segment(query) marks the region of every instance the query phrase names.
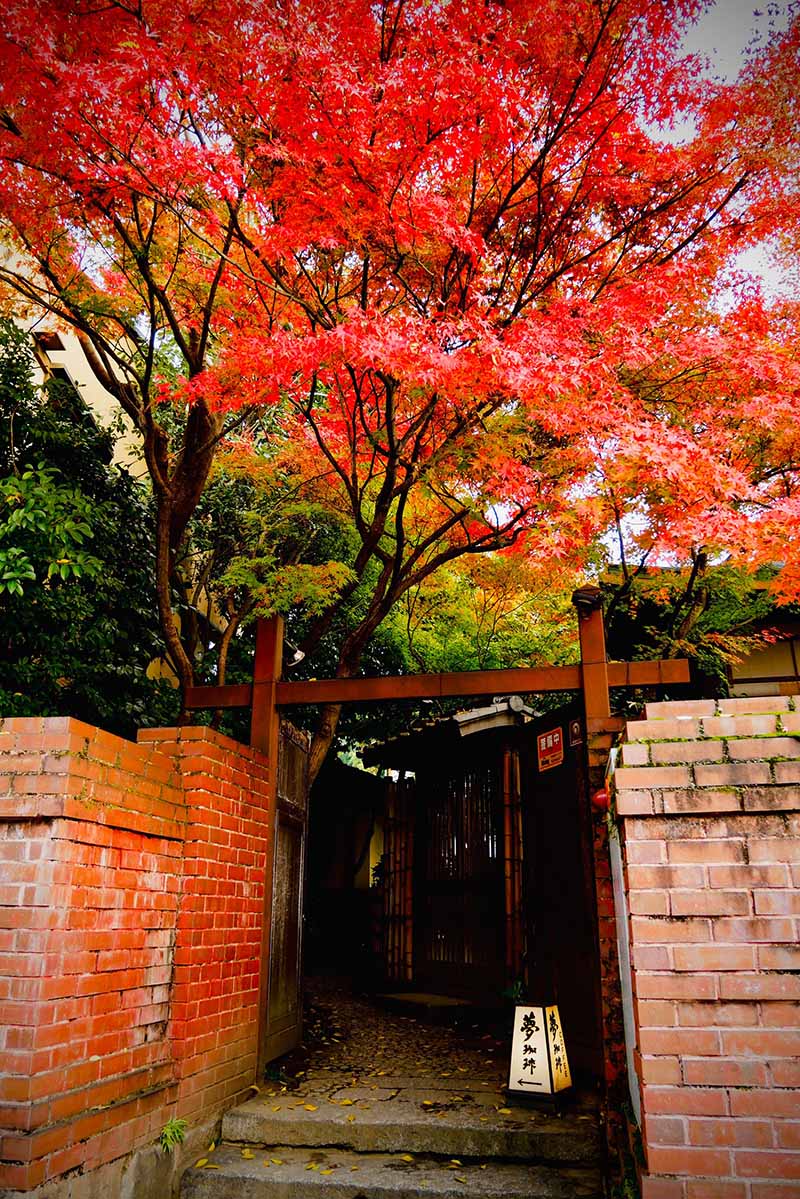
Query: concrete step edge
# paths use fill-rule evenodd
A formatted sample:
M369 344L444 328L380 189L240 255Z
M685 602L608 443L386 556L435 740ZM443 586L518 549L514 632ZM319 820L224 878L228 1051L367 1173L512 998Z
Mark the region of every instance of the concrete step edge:
M345 1149L310 1149L287 1146L255 1151L235 1145L223 1144L183 1175L180 1199L311 1199L318 1194L321 1199L417 1199L461 1199L464 1195L485 1199L600 1199L603 1184L599 1168L499 1162L465 1158L455 1164L441 1157L355 1152Z
M577 1128L554 1120L525 1127L499 1127L464 1121L454 1123L368 1118L367 1112L353 1124L315 1112L313 1119L297 1120L275 1119L268 1114L240 1113L227 1113L223 1121L222 1136L225 1141L254 1146L281 1144L307 1148L337 1146L360 1152L390 1152L427 1153L448 1156L470 1156L501 1159L533 1159L558 1162L590 1162L598 1159L601 1147L600 1129L590 1121Z

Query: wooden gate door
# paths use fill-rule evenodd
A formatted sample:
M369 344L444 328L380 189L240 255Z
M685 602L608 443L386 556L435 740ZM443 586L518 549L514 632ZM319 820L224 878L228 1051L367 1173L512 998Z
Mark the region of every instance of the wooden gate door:
M524 864L528 959L528 989L533 1002L558 1001L572 1072L600 1078L602 1070L599 1006L599 971L591 823L586 771L584 719L577 702L538 719L524 729L522 748Z
M415 864L415 902L414 974L418 984L434 990L484 1001L497 1001L504 984L503 834L500 782L495 765L467 757L459 771L448 770L439 778L429 776L418 792Z
M264 1060L269 1061L295 1048L300 1042L302 1034L302 958L303 902L308 807L308 736L294 729L287 721L281 723L278 763L272 905Z

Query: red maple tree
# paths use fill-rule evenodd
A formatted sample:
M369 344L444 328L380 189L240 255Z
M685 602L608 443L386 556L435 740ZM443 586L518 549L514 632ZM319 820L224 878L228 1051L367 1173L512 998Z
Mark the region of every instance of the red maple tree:
M395 602L443 563L464 554L514 549L544 558L572 554L615 520L625 529L635 512L655 544L669 550L701 545L756 561L789 557L780 534L797 503L795 313L773 313L743 289L722 313L716 300L722 271L744 247L797 226L797 21L752 61L735 84L713 83L679 50L685 25L705 7L697 0L465 0L458 4L410 0L218 4L210 0L10 1L0 44L0 211L22 259L6 258L1 278L78 329L98 375L139 427L157 502L159 603L169 650L182 683L192 682L193 666L171 614L171 586L182 540L221 438L259 404L286 404L297 455L332 503L348 512L357 536L351 580L308 636L310 652L355 590L369 584L359 618L340 646L338 674L357 672L364 645ZM159 405L168 399L186 405L181 434L170 442ZM324 713L320 753L336 725L334 710Z

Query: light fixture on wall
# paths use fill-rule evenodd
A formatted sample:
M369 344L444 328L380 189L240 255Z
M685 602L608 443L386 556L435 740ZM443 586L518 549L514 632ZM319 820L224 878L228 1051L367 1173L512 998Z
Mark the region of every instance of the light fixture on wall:
M570 1088L572 1083L558 1005L554 1004L546 1006L516 1006L507 1092L515 1094L553 1099Z

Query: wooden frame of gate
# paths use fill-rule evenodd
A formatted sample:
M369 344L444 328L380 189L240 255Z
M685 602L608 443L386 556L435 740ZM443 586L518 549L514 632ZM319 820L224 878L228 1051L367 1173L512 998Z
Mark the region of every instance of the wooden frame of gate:
M578 613L581 665L554 667L516 668L468 672L292 681L282 680L283 620L279 617L258 621L252 683L187 688L184 702L187 709L251 707L250 743L266 755L270 764L270 826L267 851L263 946L259 1010L267 1012L270 969L262 966L268 961L272 920L272 887L277 809L277 771L281 710L296 705L389 701L393 700L582 691L588 734L599 728L611 715L609 688L677 684L689 682L688 661L681 659L607 662L600 589L589 585L575 591L572 598ZM267 1061L267 1032L262 1018L259 1054L259 1073Z

